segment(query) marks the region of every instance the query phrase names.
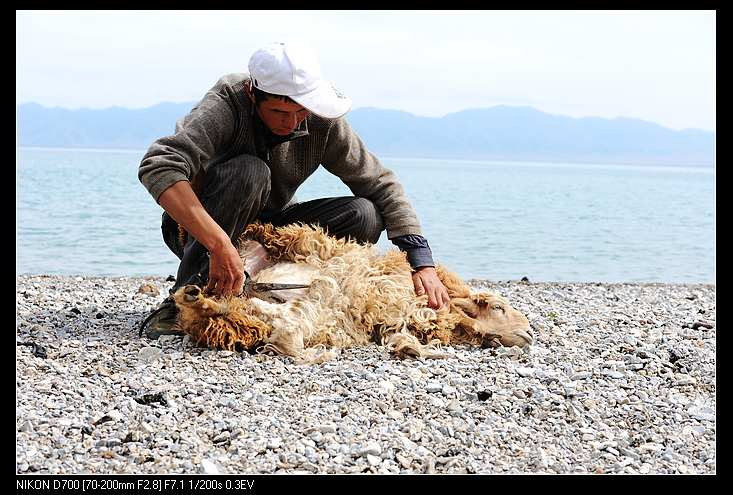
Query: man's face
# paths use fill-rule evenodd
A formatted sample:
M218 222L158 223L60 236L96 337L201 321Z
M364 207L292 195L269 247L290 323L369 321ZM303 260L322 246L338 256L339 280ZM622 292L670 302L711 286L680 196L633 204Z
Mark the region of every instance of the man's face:
M267 98L257 106L257 112L261 119L274 134L282 136L286 136L293 132L308 115L310 113L305 108L298 104L274 98Z

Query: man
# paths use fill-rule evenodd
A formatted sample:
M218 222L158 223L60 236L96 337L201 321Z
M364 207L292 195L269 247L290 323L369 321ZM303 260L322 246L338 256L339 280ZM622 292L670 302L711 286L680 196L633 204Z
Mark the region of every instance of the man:
M232 74L222 77L190 113L176 124L175 134L158 139L150 146L139 167L138 178L164 210L162 228L165 243L181 260L172 292L186 284L195 283L221 295L240 294L244 280L244 267L234 244L246 225L255 221L270 222L277 226L297 222L321 225L336 237L350 237L362 243L376 243L385 227L389 239L406 253L411 266L416 293L428 295L430 307L440 308L449 302L447 290L437 277L428 242L422 237L418 219L395 175L369 152L343 116L350 109L351 101L322 78L315 54L304 46L288 43L274 43L254 53L249 62L249 74ZM321 199L298 204L294 198L295 190L321 165L339 177L355 196ZM170 296L140 327L151 338L170 332L177 312ZM185 244L179 239L178 224L186 230Z

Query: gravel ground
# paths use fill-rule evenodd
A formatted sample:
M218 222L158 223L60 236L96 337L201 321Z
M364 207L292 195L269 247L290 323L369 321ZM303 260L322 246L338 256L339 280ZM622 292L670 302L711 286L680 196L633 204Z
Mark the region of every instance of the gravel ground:
M16 427L16 470L23 473L383 473L716 473L715 285L539 283L470 281L471 286L497 291L528 316L537 340L528 353L516 348L482 349L463 347L446 349L454 357L439 360L399 361L377 345L343 350L335 360L320 365L298 366L289 358L212 351L195 347L185 338L168 336L155 341L137 338L137 324L163 299L172 283L158 277L116 278L45 276L17 276Z

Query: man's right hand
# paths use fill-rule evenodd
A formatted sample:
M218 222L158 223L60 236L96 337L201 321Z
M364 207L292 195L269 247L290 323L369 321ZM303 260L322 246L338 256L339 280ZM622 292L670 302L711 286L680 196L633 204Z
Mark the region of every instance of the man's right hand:
M219 248L210 252L208 284L206 288L207 292L213 292L222 296L233 295L237 295L242 292L244 280L244 264L238 252L231 242L226 242Z
M175 220L191 235L207 248L210 254L209 265L209 277L206 289L220 295L238 295L242 290L244 279L244 266L239 254L228 236L206 211L193 191L188 181L178 181L163 192L159 198L159 203L168 213Z

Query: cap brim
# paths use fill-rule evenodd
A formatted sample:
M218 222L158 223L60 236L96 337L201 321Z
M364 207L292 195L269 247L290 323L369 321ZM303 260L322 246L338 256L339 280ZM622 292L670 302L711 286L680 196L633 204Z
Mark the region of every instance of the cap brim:
M321 117L332 119L341 117L350 110L352 103L351 99L338 93L329 83L325 82L312 91L300 95L288 96L294 101L313 113Z

